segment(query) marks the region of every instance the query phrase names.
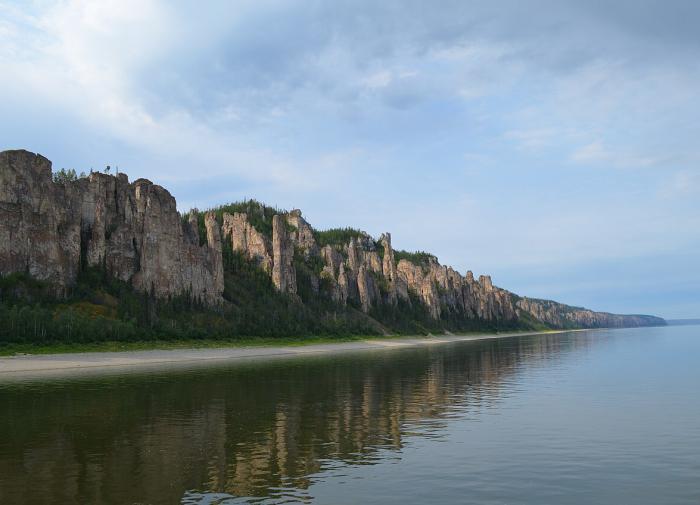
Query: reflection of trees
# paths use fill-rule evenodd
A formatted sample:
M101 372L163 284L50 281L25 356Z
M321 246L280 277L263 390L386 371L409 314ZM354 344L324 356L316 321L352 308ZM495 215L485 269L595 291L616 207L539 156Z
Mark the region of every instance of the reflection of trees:
M105 378L36 387L16 387L0 390L3 412L0 423L0 503L177 503L187 489L208 490L242 496L265 496L274 488L308 488L311 474L336 464L369 464L381 457L377 449L400 450L407 435L440 436L445 421L455 411L476 411L499 400L519 369L553 361L565 350L592 343L589 339L563 335L493 340L475 343L288 361L147 377Z

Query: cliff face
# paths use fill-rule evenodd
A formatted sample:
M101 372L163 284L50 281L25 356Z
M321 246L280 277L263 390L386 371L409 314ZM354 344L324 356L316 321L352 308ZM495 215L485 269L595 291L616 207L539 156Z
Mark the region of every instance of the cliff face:
M80 257L81 231L80 221L73 218L74 211L64 205L69 200L66 187L56 185L52 182L51 165L47 159L22 151L0 152L0 254L0 271L4 274L15 272L26 272L35 278L48 281L60 295L64 294L67 286L73 282L78 273Z
M248 221L248 216L244 213L233 213L235 214L224 213L222 228L224 239L231 241L233 251L240 252L244 254L248 259L252 260L266 272L271 274L273 262L271 241L261 233L256 230Z
M190 224L183 225L176 209L175 199L163 188L143 179L130 183L124 174L115 177L97 173L76 181L60 184L52 182L51 164L46 158L24 151L7 151L0 154L0 270L2 274L25 272L38 279L48 281L59 295L64 295L75 282L82 262L87 265L103 266L113 276L132 283L137 290L151 292L157 297L187 294L212 305L220 302L223 289L220 230L209 221L206 246L199 246L198 230Z
M389 232L376 241L363 232L320 246L313 229L298 210L274 215L265 229L256 229L250 216L244 212L221 213L218 221L213 213L204 214L204 237L200 237L200 215L194 211L183 221L177 211L175 200L166 190L142 178L130 184L125 174L114 176L96 173L74 181L56 183L52 181L51 164L46 158L24 151L0 152L0 274L24 272L53 286L57 296L66 296L84 265L104 267L109 274L159 298L187 295L214 306L223 303L224 282L223 245L246 256L268 274L277 290L303 302L298 296L297 261L307 265L305 274L315 295L330 298L340 306L351 304L370 314L373 308L422 305L433 320L458 319L518 326L520 322L534 320L551 327L613 327L664 324L662 319L645 316L626 316L595 312L549 301L521 298L493 285L490 277L482 275L477 281L470 271L463 275L428 255L409 255L397 260Z
M596 312L582 308L568 306L554 301L523 298L515 303L519 311L524 311L534 316L537 320L555 328L612 328L633 327L652 326L665 324L664 320L655 316L641 315L621 315L602 312Z

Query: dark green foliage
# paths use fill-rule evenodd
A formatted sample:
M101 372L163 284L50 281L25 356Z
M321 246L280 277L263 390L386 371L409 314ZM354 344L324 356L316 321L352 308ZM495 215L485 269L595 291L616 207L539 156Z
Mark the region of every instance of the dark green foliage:
M419 300L412 292L410 295L410 302L399 299L395 306L387 304L372 307L370 311L370 316L381 321L394 332L406 334L423 335L433 332L438 332L442 333L443 330L439 328L439 323L432 319L426 307Z
M318 262L305 262L302 255L297 255L295 261L298 271L299 297L277 293L271 281L270 276L251 261L231 249L230 243L225 242L223 248L225 290L223 306L216 309L208 308L187 294L166 300L158 300L150 293L138 293L129 284L111 277L104 268L87 267L81 272L77 283L65 299L58 299L45 283L34 280L25 274L14 274L0 278L0 343L41 343L202 339L228 339L240 337L285 337L375 335L384 331L377 322L351 307L340 307L329 300L327 282L319 282L317 286L326 293L322 297L312 281L317 278Z
M389 290L389 282L385 276L373 271L368 272L379 289L382 299L386 300Z
M203 221L203 217L206 212L213 212L220 225L223 221L223 214L246 213L248 221L256 230L269 238L272 238L272 219L274 215L286 213L286 210L266 205L253 199L248 199L241 202L235 202L228 204L215 207L198 213Z
M583 311L588 310L582 307L566 305L550 300L541 299L533 298L528 298L533 302L538 303L544 306L545 308L556 307L557 311L561 313L570 313L578 311ZM517 298L520 299L520 297Z
M314 230L314 237L319 247L323 247L326 245L339 246L343 246L348 244L352 238L361 238L366 236L366 233L356 229L348 227L344 228L335 228L321 231L317 230Z
M519 315L519 325L523 328L538 331L542 331L547 330L552 328L544 323L538 320L530 313L525 311L521 311Z
M382 260L383 262L385 251L383 244L379 241L375 241L375 247L381 261Z
M62 169L58 171L53 173L53 183L66 183L75 181L79 178L85 177L85 173L81 173L79 177L74 169L67 169L62 168Z
M189 221L189 217L192 212L196 212L197 224L197 231L199 239L199 245L201 246L207 243L207 238L205 222L205 212L197 211L196 209L192 209L191 211L181 216L182 226L188 226Z
M437 333L441 334L447 331L458 333L482 331L503 331L521 329L529 329L529 326L522 324L518 321L485 321L446 307L442 307L440 320L433 319L428 310L415 293L409 291L409 301L398 299L396 305L385 304L372 307L370 315L397 333L404 334L420 334Z
M207 243L207 235L205 223L205 214L200 211L197 215L197 221L199 241L199 245L202 246Z
M334 336L378 334L377 324L364 315L352 310L337 306L326 297L320 296L318 291L313 287L312 277L316 275L313 269L303 260L301 255L295 255L295 265L297 269L298 298L278 293L274 287L268 274L238 252L232 252L230 245L224 244L225 285L224 298L230 303L224 310L224 317L231 326L231 335L274 337Z
M403 259L404 259L418 266L426 264L432 259L437 260L435 256L429 253L422 251L410 252L403 250L395 250L394 255L396 263Z
M223 241L224 288L222 305L215 308L207 307L188 293L166 300L156 299L155 294L136 292L130 284L114 279L105 268L86 267L85 251L81 251L81 270L77 283L64 298L58 298L46 283L34 280L26 274L13 274L0 278L0 343L34 343L214 339L255 337L284 338L288 337L373 335L387 333L421 334L490 329L494 330L515 328L515 322L487 323L443 307L441 320L435 321L415 294L410 293L410 301L399 300L396 305L381 303L371 308L369 316L361 312L356 301L350 300L345 307L332 301L333 281L320 276L325 264L319 255L305 256L302 250L295 250L294 262L297 278L297 295L288 295L277 292L268 273L263 271L256 262L233 250L230 241ZM285 212L252 200L211 208L220 224L224 213L244 212L257 230L271 238L273 215ZM364 232L350 227L313 232L319 246L331 245L340 249L353 238L368 238ZM395 251L396 260L406 259L418 265L427 263L433 256L423 252ZM385 277L371 272L384 302L389 299L389 286ZM200 244L206 243L205 212L196 212ZM383 257L384 247L376 242L377 252ZM535 327L537 322L525 320L523 325ZM76 174L67 172L59 177L72 178Z
M84 342L102 340L129 340L137 336L138 330L134 321L127 318L121 319L114 317L115 307L111 303L100 305L96 301L104 301L111 296L104 292L94 292L88 286L98 278L102 282L101 274L96 274L91 271L87 278L82 278L69 299L61 302L54 298L44 283L31 279L27 276L14 274L3 278L0 282L2 289L0 296L0 343L15 342Z

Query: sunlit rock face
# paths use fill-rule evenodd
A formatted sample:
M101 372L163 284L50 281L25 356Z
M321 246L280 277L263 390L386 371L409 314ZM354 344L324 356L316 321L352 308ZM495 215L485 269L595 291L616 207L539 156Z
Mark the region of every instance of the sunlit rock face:
M301 210L295 209L285 216L286 221L292 229L289 234L290 238L294 245L300 249L307 258L319 254L319 249L314 237L312 227L303 219Z
M625 316L591 311L544 300L524 299L493 285L490 275L480 275L477 281L470 270L464 276L451 267L440 264L435 256L424 253L413 255L400 251L403 258L398 260L389 232L375 240L366 233L353 230L325 246L318 242L315 231L298 210L277 213L263 223L266 230L257 230L245 212L213 214L194 211L183 219L177 211L175 200L167 190L143 178L131 183L125 174L92 173L75 181L54 183L49 159L21 150L0 152L0 274L22 272L51 284L57 296L64 296L76 280L81 267L99 267L120 280L129 282L138 290L162 299L183 294L213 306L223 302L224 280L223 249L230 246L269 275L275 288L300 303L297 266L304 266L304 278L314 296L327 297L343 307L349 304L365 313L372 313L373 308L422 305L429 317L438 320L470 320L516 326L519 321L536 322L556 328L637 326L664 323L661 319L648 316Z
M293 264L294 254L294 242L283 221L282 215L275 215L272 222L273 226L272 236L273 261L272 274L272 281L276 288L281 292L295 294L297 289L296 282L296 272Z
M163 188L141 178L131 184L123 173L117 176L95 173L76 181L58 184L52 181L51 164L47 159L26 151L7 151L0 154L0 235L0 270L4 274L12 272L26 272L38 279L49 281L59 295L75 282L83 260L88 266L104 266L109 273L122 280L131 281L136 289L152 293L157 297L188 294L209 304L219 304L223 290L223 278L220 243L217 227L208 226L207 244L200 246L190 223L183 224L177 211L174 198Z
M66 205L69 200L67 188L52 182L51 162L42 156L23 151L4 151L0 155L0 273L5 274L16 272L25 272L37 279L48 281L55 289L58 294L63 294L68 286L74 282L78 272L80 259L81 231L80 220L76 218L76 210Z
M268 273L272 272L273 259L272 256L272 242L260 232L255 229L248 221L248 216L244 213L236 213L232 214L224 213L222 229L224 240L230 240L231 242L233 251L240 252L250 259L256 262L262 269Z
M663 319L646 315L621 315L602 312L596 312L582 308L569 306L548 300L521 298L516 303L518 310L527 312L540 321L557 328L607 328L636 327L665 324Z

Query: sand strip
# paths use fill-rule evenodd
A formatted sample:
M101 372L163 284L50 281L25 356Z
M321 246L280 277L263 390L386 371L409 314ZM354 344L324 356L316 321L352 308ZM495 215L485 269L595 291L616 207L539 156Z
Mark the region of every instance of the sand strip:
M147 367L155 365L181 364L218 361L231 361L255 358L268 358L284 356L296 356L329 353L409 347L410 346L435 345L456 342L533 335L546 334L542 332L522 332L514 333L468 335L441 335L437 337L415 337L380 339L371 339L356 341L295 346L238 347L220 348L156 350L113 352L93 352L39 355L25 355L0 358L0 378L20 374L24 377L49 371L72 371L86 369L111 369L123 367ZM545 332L549 334L562 332Z

